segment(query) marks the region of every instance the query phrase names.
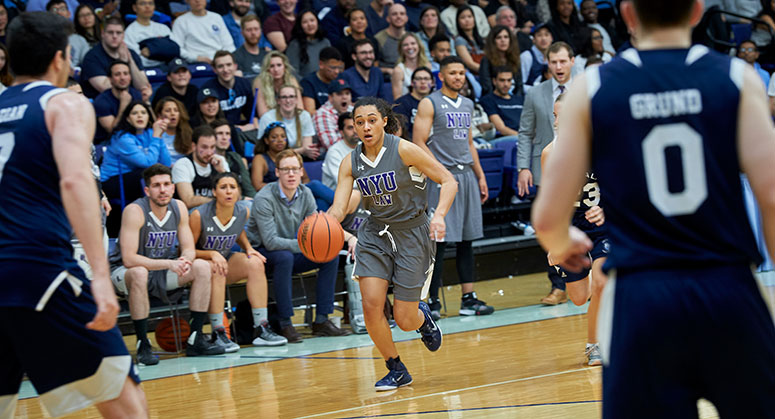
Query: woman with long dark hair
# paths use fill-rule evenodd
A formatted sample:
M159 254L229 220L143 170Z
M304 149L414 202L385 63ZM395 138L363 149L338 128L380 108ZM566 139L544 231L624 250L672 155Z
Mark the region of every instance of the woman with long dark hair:
M581 49L582 45L581 35L580 31L584 26L579 18L579 16L574 0L549 0L549 4L552 17L547 24L551 29L553 33L555 42L560 41L568 43L576 53Z
M9 87L14 82L14 78L9 69L9 61L8 50L4 43L0 43L0 83L5 87Z
M81 4L76 8L74 22L75 32L85 38L88 43L92 47L101 41L101 33L100 22L98 17L91 6L87 4Z
M173 164L181 158L193 152L194 145L191 139L192 133L192 129L189 123L189 117L187 112L183 103L172 97L165 97L156 104L155 113L158 118L166 119L167 123L166 129L162 134L162 138L168 150Z
M492 78L492 71L495 67L504 66L509 67L512 71L514 79L514 86L515 92L522 92L522 83L520 57L521 52L515 36L506 26L496 25L487 36L485 44L485 57L481 60L479 75L482 88L482 95L487 94L493 91Z
M432 5L424 7L420 14L420 21L419 25L420 29L415 33L422 43L429 61L433 61L430 55L429 42L435 35L444 35L450 38L450 46L452 51L455 51L454 39L453 41L446 27L440 18L440 13L438 8Z
M472 8L468 6L463 6L458 8L456 18L456 23L458 35L455 41L455 47L457 54L463 61L467 69L473 73L479 73L481 59L484 57L484 43L479 33Z
M326 38L325 31L321 28L316 14L310 10L306 10L299 14L292 30L292 40L289 44L285 52L292 67L296 69L298 78L302 78L310 73L317 71L319 62L319 55L321 50L326 47L331 46L330 40Z

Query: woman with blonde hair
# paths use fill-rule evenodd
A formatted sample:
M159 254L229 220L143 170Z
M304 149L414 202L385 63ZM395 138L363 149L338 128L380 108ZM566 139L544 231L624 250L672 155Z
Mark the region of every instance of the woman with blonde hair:
M320 153L318 146L312 143L312 138L315 134L314 127L311 116L308 112L295 106L300 95L296 87L291 84L285 84L278 90L277 99L277 106L266 112L259 120L258 137L262 137L267 127L273 122L283 122L287 131L286 134L288 145L307 158L313 160L317 159Z
M393 96L396 99L408 93L411 82L412 74L417 68L424 67L430 68L431 66L422 43L414 33L407 32L399 39L398 46L398 52L399 56L396 67L392 70L391 80Z
M277 97L280 88L284 85L291 85L296 87L298 91L296 105L299 109L303 109L303 103L301 97L301 90L299 82L293 74L295 71L291 65L286 55L277 51L270 51L266 56L262 64L262 72L254 79L253 88L259 88L257 102L257 112L259 117L263 116L269 110L277 107L278 104Z
M179 159L193 152L192 129L189 123L189 116L184 104L178 100L172 97L165 97L158 102L155 107L154 112L158 118L167 120L167 126L161 137L167 148L173 165Z

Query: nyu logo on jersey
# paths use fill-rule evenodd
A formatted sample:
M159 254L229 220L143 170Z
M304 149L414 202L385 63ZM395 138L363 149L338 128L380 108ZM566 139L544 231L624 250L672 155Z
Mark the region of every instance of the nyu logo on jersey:
M169 231L165 232L149 232L146 242L144 247L149 248L158 248L160 249L168 247L173 247L175 243L177 235L177 231Z
M223 250L230 249L235 244L237 236L235 233L231 235L218 235L208 236L205 243L203 247L204 250Z
M348 227L347 226L347 230L352 231L357 231L365 220L365 218L361 217L354 217L352 221Z
M387 206L392 205L392 195L388 192L393 192L397 190L397 183L395 177L395 170L358 178L356 181L363 197L372 197L375 205L380 206Z
M445 112L446 120L446 128L469 128L471 125L471 114L468 112Z

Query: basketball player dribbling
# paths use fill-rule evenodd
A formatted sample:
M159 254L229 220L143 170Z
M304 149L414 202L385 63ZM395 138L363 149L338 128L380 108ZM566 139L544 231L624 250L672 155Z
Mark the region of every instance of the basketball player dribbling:
M58 417L94 404L104 417L148 417L147 406L138 375L116 324L119 307L109 276L109 267L102 241L102 230L97 188L90 169L90 150L95 127L94 110L86 99L63 88L70 70L70 49L67 40L73 24L52 12L21 13L8 27L8 45L11 68L17 80L0 98L0 278L0 418L13 417L23 375L28 376L49 414ZM82 244L92 268L93 278L91 283L73 258L70 237L73 231Z
M435 244L432 240L442 240L445 234L444 218L455 196L457 186L450 172L416 145L386 132L396 132L397 122L389 104L379 98L368 97L360 99L353 107L353 117L356 131L362 142L341 162L334 202L327 212L341 222L348 204L354 182L360 191L365 209L371 213L358 231L358 241L355 252L354 277L358 279L361 291L367 331L386 362L389 373L375 384L376 391L392 390L412 383L412 377L398 355L383 309L389 284L394 286L393 316L399 327L404 331L417 330L429 351L437 351L442 343L442 333L432 318L428 305L420 301L425 284L429 284L434 262ZM426 175L441 185L440 197L436 212L429 222L425 212L427 206Z
M585 172L590 166L597 175L606 201L606 220L611 248L605 267L611 271L601 302L598 331L603 364L603 418L697 418L697 400L704 397L714 405L721 417L773 418L772 398L775 393L775 327L750 268L762 261L745 211L740 174L745 172L761 209L765 237L770 252L775 251L775 132L759 76L741 60L718 54L701 45L691 46L691 29L704 14L701 0L633 0L622 3L621 13L629 29L638 40L638 49L627 49L613 62L590 70L573 83L560 118L560 132L532 213L538 239L558 263L573 271L589 265L586 255L592 243L579 229L569 226L570 215Z

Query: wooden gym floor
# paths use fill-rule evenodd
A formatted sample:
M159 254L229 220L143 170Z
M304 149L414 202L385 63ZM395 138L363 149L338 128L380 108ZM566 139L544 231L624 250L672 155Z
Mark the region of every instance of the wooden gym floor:
M444 287L449 317L442 319L440 325L445 333L443 347L436 353L428 352L413 333L394 331L398 349L414 380L412 385L392 392L378 393L373 390L374 382L386 373L384 363L366 335L337 338L309 338L300 344L271 349L244 347L236 354L204 358L164 357L159 365L139 368L152 417L209 418L318 418L394 417L409 418L556 418L560 417L599 418L601 406L601 368L585 366L583 350L586 337L586 306L576 307L569 302L552 308L535 305L550 289L544 273L479 282L476 287L479 297L496 307L496 314L477 318L457 316L460 293L459 286ZM48 417L36 398L30 384L25 381L16 414L20 418ZM775 271L762 280L764 294L772 306L775 296ZM701 402L698 406L702 418L718 417L711 405ZM100 417L93 407L69 416L75 418ZM126 337L128 347L134 348L134 337Z

